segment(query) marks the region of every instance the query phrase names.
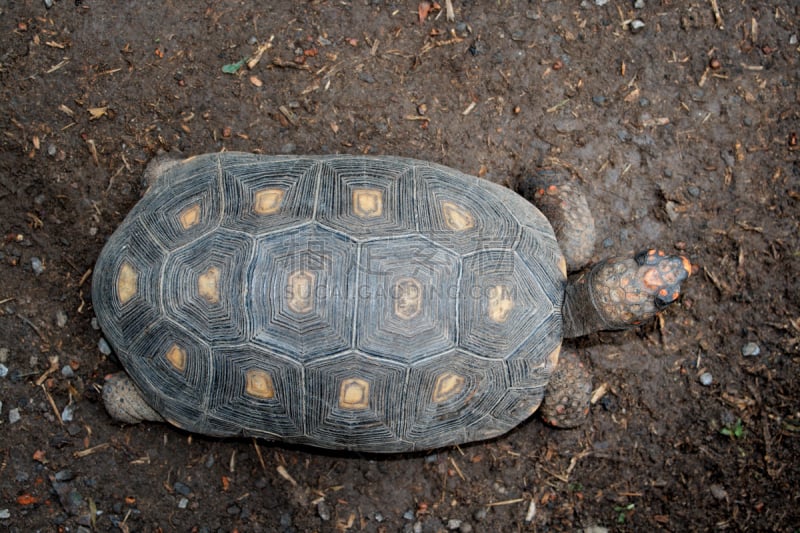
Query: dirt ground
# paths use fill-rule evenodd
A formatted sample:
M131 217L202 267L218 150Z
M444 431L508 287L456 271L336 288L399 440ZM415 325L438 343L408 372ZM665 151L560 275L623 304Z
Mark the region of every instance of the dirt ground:
M447 21L445 0L426 13L417 1L125 2L27 0L0 3L0 280L0 526L10 531L707 531L798 531L800 527L800 282L800 147L800 5L793 0L751 1L678 0L486 1L453 0L454 21ZM90 296L91 270L103 243L139 198L143 165L160 151L186 155L222 150L285 153L390 154L428 159L510 186L540 166L567 167L584 186L598 222L597 258L658 246L688 255L696 269L680 302L640 330L592 335L578 342L594 375L598 397L587 424L576 430L552 430L535 417L494 441L405 456L335 454L252 441L203 438L158 423L124 427L111 421L98 398L104 375L120 368L114 356L101 353Z

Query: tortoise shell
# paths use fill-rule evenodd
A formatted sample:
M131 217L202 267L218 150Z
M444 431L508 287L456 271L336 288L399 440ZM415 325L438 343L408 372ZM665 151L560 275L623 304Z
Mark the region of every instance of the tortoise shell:
M493 437L508 431L536 411L560 351L565 276L563 259L549 222L534 206L504 187L435 164L404 158L339 156L279 157L234 153L200 155L178 163L158 165L150 188L105 245L96 265L93 282L93 303L100 325L119 358L149 404L172 424L190 431L215 436L252 436L335 449L389 452L431 448Z

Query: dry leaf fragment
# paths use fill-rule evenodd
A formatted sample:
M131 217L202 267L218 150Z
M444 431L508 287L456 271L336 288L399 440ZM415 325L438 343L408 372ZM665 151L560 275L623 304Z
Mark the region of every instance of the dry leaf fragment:
M431 3L427 1L419 2L418 9L419 22L420 24L424 23L430 12L432 7Z
M106 115L108 110L108 105L103 107L89 108L88 110L90 114L90 120L96 120Z

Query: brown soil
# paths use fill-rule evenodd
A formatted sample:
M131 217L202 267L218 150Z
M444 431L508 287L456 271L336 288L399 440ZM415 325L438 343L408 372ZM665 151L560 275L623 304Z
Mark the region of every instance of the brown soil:
M800 526L800 382L799 218L800 10L796 1L648 0L637 10L632 1L526 2L454 0L455 22L434 9L421 24L417 1L134 2L56 1L49 11L41 0L0 4L0 226L0 361L9 372L0 382L0 526L11 531L191 531L573 531L594 526L623 531L752 530L794 531ZM276 153L362 153L403 155L431 160L508 185L540 166L567 166L588 191L600 237L596 258L657 245L689 255L696 271L680 303L640 330L590 336L579 343L604 394L581 429L558 432L535 417L501 439L421 455L380 457L325 453L243 440L213 440L154 423L124 428L111 422L97 398L104 375L120 367L97 349L102 333L92 328L91 268L105 240L139 198L143 166L159 151L190 155L223 149ZM272 43L253 67L223 74L222 67L251 57L265 43ZM748 342L760 347L758 356L742 355ZM642 19L645 27L633 32L631 19ZM699 381L705 371L714 379L707 387ZM68 405L73 420L59 420Z

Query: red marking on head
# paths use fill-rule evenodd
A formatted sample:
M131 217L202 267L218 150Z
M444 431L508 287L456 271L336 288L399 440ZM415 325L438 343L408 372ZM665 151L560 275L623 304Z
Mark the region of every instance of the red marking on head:
M663 285L663 281L661 276L657 269L651 268L646 271L642 277L642 281L645 286L646 287L651 290L657 290Z
M548 192L551 193L555 193L558 191L558 187L555 185L550 185L548 188Z
M663 297L667 296L668 292L666 289L661 289L658 294Z
M680 256L681 261L684 269L687 273L687 277L688 276L692 274L692 266L690 261L684 256Z

